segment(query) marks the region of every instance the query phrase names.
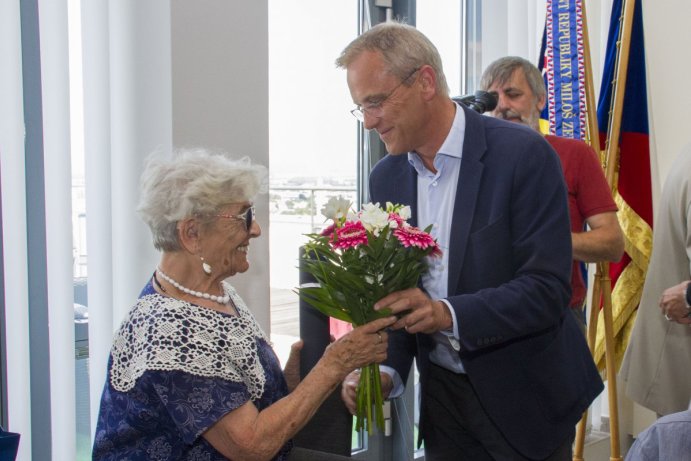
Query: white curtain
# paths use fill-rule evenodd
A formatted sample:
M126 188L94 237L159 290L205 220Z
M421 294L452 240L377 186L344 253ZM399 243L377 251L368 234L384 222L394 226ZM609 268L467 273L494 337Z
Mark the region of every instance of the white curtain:
M31 460L30 448L32 440L30 429L29 361L28 338L29 329L28 306L28 282L26 244L27 238L24 163L24 118L22 95L20 8L18 0L12 1L0 0L0 69L0 118L0 184L2 188L2 225L3 239L5 303L7 384L8 400L13 403L7 410L10 430L21 433L21 461Z
M52 459L75 459L75 370L72 258L71 193L69 79L67 1L38 1L42 95L43 131L43 150L45 201L46 267L48 312L49 356L34 357L32 353L31 360L48 360L45 369L49 370L50 382L50 407L52 435ZM33 277L31 264L29 277Z
M91 431L95 429L99 401L105 380L108 353L111 345L112 334L138 294L158 259L151 243L149 231L135 215L139 175L144 157L155 149L170 149L172 144L172 122L170 60L170 6L167 0L141 2L134 0L112 2L83 0L82 19L84 114L88 265L90 387Z
M139 173L145 155L158 148L171 149L172 135L170 40L170 7L168 1L104 0L73 1L63 0L38 0L41 83L40 96L41 105L44 173L42 179L45 190L45 267L37 268L28 264L27 211L37 199L27 195L25 178L41 174L37 171L26 171L22 59L21 13L19 0L1 0L0 9L0 152L6 317L7 330L8 410L9 430L22 433L18 461L33 460L32 446L49 446L52 460L76 460L76 400L89 398L92 434L106 372L106 362L114 331L158 260L147 230L135 214ZM72 161L84 163L86 194L90 375L89 393L75 394L75 350L73 302ZM29 354L30 334L28 280L41 275L46 278L48 355ZM49 371L49 394L40 401L50 401L50 434L32 432L31 368L37 366ZM78 11L68 22L68 5ZM75 82L70 103L70 78ZM34 416L42 410L34 408Z

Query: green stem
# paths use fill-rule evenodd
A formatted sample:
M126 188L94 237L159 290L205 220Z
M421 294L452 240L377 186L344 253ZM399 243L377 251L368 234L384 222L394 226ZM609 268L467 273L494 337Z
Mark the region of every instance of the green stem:
M382 433L384 429L383 402L379 364L372 364L362 368L359 383L356 392L356 425L355 429L359 431L366 427L368 434L372 435L375 424Z
M383 400L381 384L381 379L380 372L378 364L373 364L372 367L374 390L375 403L374 401L375 408L377 425L380 431L384 432Z

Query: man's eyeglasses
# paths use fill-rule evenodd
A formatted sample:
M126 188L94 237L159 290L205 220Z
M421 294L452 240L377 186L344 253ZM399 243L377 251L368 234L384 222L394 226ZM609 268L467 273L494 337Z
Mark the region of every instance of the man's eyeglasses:
M363 106L358 104L355 109L351 110L351 114L360 122L364 122L365 113L373 117L380 118L383 114L383 104L407 81L420 69L416 68L397 85L385 96L378 101L369 103Z
M217 214L213 216L217 217L231 219L243 220L246 228L246 231L249 232L253 223L255 214L254 206L250 206L247 210L242 213L237 215L225 214Z

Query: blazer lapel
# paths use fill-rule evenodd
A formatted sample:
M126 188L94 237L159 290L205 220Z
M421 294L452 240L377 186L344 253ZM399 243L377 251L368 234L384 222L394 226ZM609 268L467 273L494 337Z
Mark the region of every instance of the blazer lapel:
M411 217L408 223L417 227L417 174L414 168L408 162L407 155L401 154L402 159L396 159L406 163L400 168L390 170L396 173L391 176L390 183L392 193L391 196L394 203L403 205L407 205L411 207ZM383 202L380 206L386 206Z

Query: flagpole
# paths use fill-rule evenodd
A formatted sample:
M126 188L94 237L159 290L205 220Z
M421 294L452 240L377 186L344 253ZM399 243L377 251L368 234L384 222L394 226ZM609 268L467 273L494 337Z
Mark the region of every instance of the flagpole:
M593 148L602 164L602 150L600 144L596 105L595 101L589 36L585 0L581 4L582 14L582 33L584 60L586 106L586 142ZM594 356L598 317L598 311L596 307L600 304L601 287L604 282L603 274L609 272L609 263L597 264L594 279L590 314L588 323L587 338L588 347ZM586 408L577 426L573 456L573 461L583 461L584 449L588 412ZM611 191L611 182L607 182ZM612 432L612 426L609 431Z
M615 76L613 83L614 89L614 102L610 116L610 122L606 146L606 176L610 186L615 186L616 171L619 163L619 142L629 60L629 56L635 0L623 0L623 10L619 46ZM603 314L605 327L605 354L608 382L608 391L610 414L610 425L618 425L618 399L616 389L616 377L613 332L613 324L610 293L609 300L609 306L604 306ZM616 434L611 434L611 446L612 450L610 460L621 460L619 453L620 447L618 429ZM606 287L605 291L611 292L611 284Z
M602 163L602 150L600 144L596 105L595 101L589 38L585 0L581 4L582 16L584 60L586 107L587 128L586 141L598 155ZM592 355L594 353L598 318L598 309L595 307L600 305L601 288L604 281L603 274L608 273L609 263L597 264L593 288L590 314L588 323L587 342ZM588 414L587 408L577 426L573 457L573 461L583 461L583 455ZM611 191L611 183L608 183Z
M592 353L595 349L598 314L597 308L602 297L605 338L605 356L610 414L610 461L621 460L619 434L618 402L615 370L613 321L612 316L611 285L608 263L598 263L595 278L587 340ZM616 193L615 177L619 159L619 140L630 48L631 32L635 0L623 0L623 7L620 19L621 23L615 74L613 82L613 98L609 114L608 135L606 142L604 163L606 179L611 190ZM602 158L599 136L595 108L592 72L585 0L582 1L582 16L584 53L587 60L585 67L586 101L589 143ZM582 461L587 415L587 409L577 427L574 455L574 461Z
M614 89L609 121L608 134L606 145L606 176L609 183L613 186L615 179L616 171L619 161L618 153L622 114L628 68L632 23L635 4L635 0L623 0L623 13L620 19L621 25L615 74L612 84Z
M619 162L619 142L624 99L628 69L631 34L635 4L635 0L622 0L622 12L620 18L620 31L614 78L612 82L613 90L613 96L610 109L607 136L605 147L605 169L606 177L612 191L616 192L616 183L617 169ZM602 291L605 346L605 353L606 373L608 384L608 400L610 411L610 445L611 449L610 460L615 461L620 461L619 418L614 349L614 339L611 296L611 282L606 263L598 263L598 271L602 276L602 280L598 285ZM592 336L589 330L589 341ZM595 340L592 345L594 351Z

